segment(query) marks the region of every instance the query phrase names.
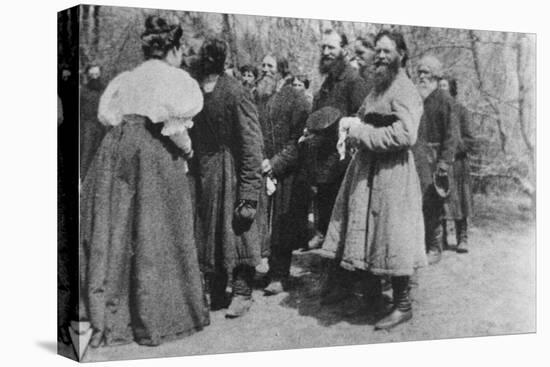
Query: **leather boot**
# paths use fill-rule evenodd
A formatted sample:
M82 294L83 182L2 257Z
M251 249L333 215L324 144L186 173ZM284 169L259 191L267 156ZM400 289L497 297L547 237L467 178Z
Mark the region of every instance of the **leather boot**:
M224 272L220 272L216 273L205 274L206 299L211 311L215 311L223 309L228 307L231 300L230 297L230 293L227 293L226 288L228 281L228 275Z
M369 272L367 272L363 290L364 290L364 294L366 306L366 312L377 317L381 317L385 316L390 313L393 309L393 304L389 298L383 294L382 280L380 277L373 274Z
M269 283L267 287L264 288L264 294L268 296L280 294L280 293L284 292L284 289L282 281L274 279Z
M231 302L226 312L225 317L228 318L235 318L240 317L247 313L253 303L252 296L248 296L235 294L232 298Z
M439 221L434 228L429 229L428 236L429 234L428 240L427 238L428 244L428 249L427 254L428 260L428 264L431 265L438 263L441 260L443 244L443 225L441 221Z
M411 319L412 317L412 307L409 295L409 276L400 276L398 277L392 277L393 295L395 305L392 313L382 319L375 324L375 330L387 330Z
M463 218L463 219L455 221L455 225L457 242L456 252L459 253L467 253L468 251L468 241L467 226L467 222L466 218Z
M345 315L348 316L362 316L367 315L376 318L384 317L393 310L393 304L391 298L383 294L382 279L379 277L369 272L360 272L360 291L363 297L355 297L355 302L351 304L351 306L346 308Z
M233 292L232 298L225 316L227 318L236 318L242 316L247 313L251 306L253 301L252 298L252 283L255 272L255 268L247 265L240 265L233 271L232 294Z

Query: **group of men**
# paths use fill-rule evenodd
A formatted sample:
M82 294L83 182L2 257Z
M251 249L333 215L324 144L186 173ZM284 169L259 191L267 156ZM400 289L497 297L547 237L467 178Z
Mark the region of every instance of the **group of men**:
M418 267L438 262L445 245L445 219L457 219L457 252L467 252L466 219L471 209L467 155L473 141L467 111L453 99L447 89L456 96L456 81L444 77L441 63L434 56L426 56L417 64L418 86L414 86L407 73L408 50L402 34L385 30L376 35L356 39L352 58L346 36L328 29L322 35L319 71L325 79L313 98L308 97L309 79L288 73L288 62L270 55L263 57L259 73L250 64L241 68L239 78L227 70L227 45L219 39L209 39L202 45L193 74L204 92L204 107L196 117L191 133L195 163L190 168L196 179L196 232L202 271L205 275L211 309L227 308L226 316L232 318L244 315L252 305L252 287L258 266L269 259L264 291L267 296L283 292L290 274L292 251L299 247L317 252L332 259L323 285L322 304L339 302L351 293L351 286L358 278L364 289L365 310L379 316L377 329L388 329L411 318L410 278ZM391 280L394 301L389 306L382 295L382 280ZM308 216L314 212L314 232L308 231Z

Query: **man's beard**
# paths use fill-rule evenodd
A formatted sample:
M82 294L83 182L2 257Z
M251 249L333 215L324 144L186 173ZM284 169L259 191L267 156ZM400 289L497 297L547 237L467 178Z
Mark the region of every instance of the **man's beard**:
M387 64L380 62L375 62L374 81L374 89L377 94L379 94L387 90L393 82L399 70L400 62L398 58L396 57Z
M422 99L426 99L436 88L437 90L437 82L433 82L429 80L427 81L422 81L418 83L417 88L418 91L422 98Z
M319 70L321 74L329 74L333 75L338 74L339 69L343 69L345 62L345 58L343 53L341 53L333 59L330 59L324 56L321 57L319 64Z
M274 94L276 90L277 82L276 78L273 75L269 74L264 74L260 80L258 82L256 86L256 91L258 94L260 98L265 98L269 97Z

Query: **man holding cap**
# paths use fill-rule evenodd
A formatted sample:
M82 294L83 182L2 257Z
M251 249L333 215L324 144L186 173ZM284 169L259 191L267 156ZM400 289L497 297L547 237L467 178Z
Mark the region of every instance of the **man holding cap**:
M434 264L440 261L443 244L443 225L442 221L444 201L450 190L452 183L452 165L455 155L459 137L459 128L456 106L449 94L438 89L438 83L442 76L442 65L438 59L430 55L422 58L417 66L418 90L424 101L424 110L419 127L417 142L413 149L423 195L423 209L425 228L426 249L428 254L428 263Z

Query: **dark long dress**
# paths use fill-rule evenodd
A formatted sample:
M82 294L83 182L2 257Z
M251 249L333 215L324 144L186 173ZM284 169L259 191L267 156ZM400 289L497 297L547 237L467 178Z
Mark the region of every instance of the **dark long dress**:
M84 181L81 202L81 240L80 244L81 294L84 298L85 312L95 330L103 332L105 343L109 345L127 343L133 340L146 345L157 345L163 341L187 335L201 329L210 322L205 301L194 236L191 199L186 171L186 162L170 139L160 134L161 124L152 124L147 118L134 116L131 122L127 120L109 131L103 141Z

